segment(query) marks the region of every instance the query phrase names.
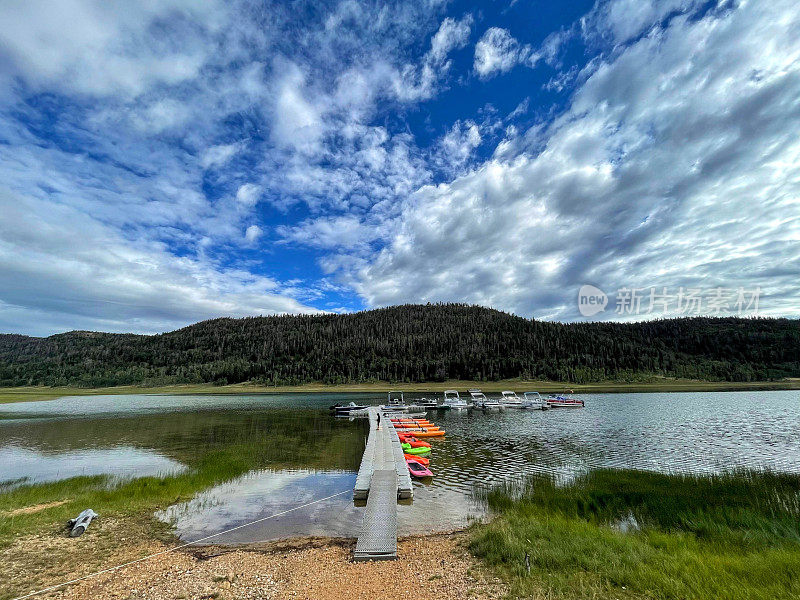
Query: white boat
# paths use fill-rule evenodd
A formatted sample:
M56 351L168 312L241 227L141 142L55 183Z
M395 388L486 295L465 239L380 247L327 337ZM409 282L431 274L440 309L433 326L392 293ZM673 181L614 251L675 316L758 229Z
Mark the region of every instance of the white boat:
M507 408L522 408L522 404L523 400L518 396L516 392L512 391L504 391L501 393L501 397L500 401L503 406Z
M337 404L330 407L330 411L338 416L348 416L351 412L356 411L363 410L369 408L365 405L359 405L352 401L345 405L341 404Z
M439 406L436 398L428 398L424 397L414 401L417 405L425 408L426 409L435 409Z
M386 411L402 413L416 412L425 412L426 409L422 406L415 404L406 404L404 400L404 396L403 392L393 391L389 391L387 397L387 403L379 407L381 410Z
M584 401L573 397L569 394L575 393L571 390L561 394L552 395L548 396L547 401L550 408L584 408Z
M444 393L444 399L442 404L437 407L443 409L462 410L469 408L469 404L465 400L461 399L457 390L446 390Z
M539 392L534 391L524 392L521 408L526 409L530 409L547 410L549 407L547 400L539 394Z
M504 410L503 405L498 400L488 399L484 393L479 390L469 390L472 402L475 407L485 410Z
M387 403L379 408L385 411L408 412L409 406L405 404L403 392L389 391L387 395Z

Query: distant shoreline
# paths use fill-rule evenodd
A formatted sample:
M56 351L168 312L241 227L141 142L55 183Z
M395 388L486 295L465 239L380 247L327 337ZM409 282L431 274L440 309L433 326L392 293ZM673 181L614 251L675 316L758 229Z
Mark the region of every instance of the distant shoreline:
M78 395L135 394L212 394L225 395L271 393L384 393L390 390L419 393L440 393L448 389L456 389L462 392L472 388L478 388L488 393L498 393L503 390L551 392L559 392L567 389L579 393L619 393L721 391L759 391L800 390L800 379L787 379L775 381L747 382L722 382L669 379L653 382L604 382L585 384L575 384L546 381L526 381L517 379L488 382L454 380L442 382L406 383L376 382L372 383L331 385L316 383L293 386L268 386L246 383L218 386L211 384L185 384L152 387L140 386L121 386L98 388L55 387L37 386L0 388L0 403L51 400L66 396Z

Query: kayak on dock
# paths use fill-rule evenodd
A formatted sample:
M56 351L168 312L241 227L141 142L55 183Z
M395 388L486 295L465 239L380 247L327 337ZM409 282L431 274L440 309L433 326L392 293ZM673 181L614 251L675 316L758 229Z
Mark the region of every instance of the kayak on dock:
M426 467L415 460L410 459L406 459L407 466L411 475L418 478L431 477L433 476L433 473Z

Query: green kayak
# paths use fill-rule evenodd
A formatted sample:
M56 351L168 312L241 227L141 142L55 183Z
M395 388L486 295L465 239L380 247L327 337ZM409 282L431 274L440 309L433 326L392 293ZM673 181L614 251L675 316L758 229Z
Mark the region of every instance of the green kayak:
M404 453L408 454L421 456L425 456L429 454L431 449L427 447L422 447L412 448L410 444L406 443L402 443L401 446Z

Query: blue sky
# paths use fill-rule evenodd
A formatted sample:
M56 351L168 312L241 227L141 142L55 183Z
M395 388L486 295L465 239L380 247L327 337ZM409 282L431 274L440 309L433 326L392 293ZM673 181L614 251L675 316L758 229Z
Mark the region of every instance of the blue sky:
M246 2L36 0L0 5L0 294L0 331L42 335L74 329L163 332L206 318L292 312L349 311L408 302L460 301L481 304L540 319L577 320L577 290L586 283L602 289L760 289L760 314L797 316L800 261L800 9L796 2L645 0L559 3L553 2ZM609 310L594 318L634 318Z

